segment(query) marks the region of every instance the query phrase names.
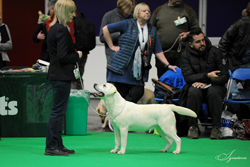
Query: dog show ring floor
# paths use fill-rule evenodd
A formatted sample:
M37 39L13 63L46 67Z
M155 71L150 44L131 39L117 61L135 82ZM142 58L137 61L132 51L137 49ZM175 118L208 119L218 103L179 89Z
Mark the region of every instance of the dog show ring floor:
M101 128L102 124L98 115L89 107L88 110L87 135L83 136L63 136L64 145L69 149L74 149L76 153L68 156L44 156L45 142L45 137L5 137L0 140L0 167L46 167L79 167L83 166L88 167L111 167L115 166L120 167L156 167L160 166L189 167L223 167L236 166L247 167L250 163L250 141L243 141L238 139L212 140L207 136L202 136L198 139L189 139L186 137L181 137L182 144L180 154L172 154L176 146L175 142L167 153L160 152L161 149L165 148L166 144L165 140L157 135L145 133L129 133L128 138L126 151L125 155L121 155L110 153L110 150L114 148L114 134L109 128L103 129ZM99 99L90 99L90 105L95 109L99 102Z

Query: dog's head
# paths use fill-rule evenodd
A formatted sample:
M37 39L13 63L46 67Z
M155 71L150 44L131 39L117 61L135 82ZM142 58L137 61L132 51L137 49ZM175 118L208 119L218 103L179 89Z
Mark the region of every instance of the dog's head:
M113 84L107 83L100 85L95 83L94 85L94 89L99 93L97 93L93 96L100 98L102 98L106 96L111 95L117 92L117 90L115 86Z

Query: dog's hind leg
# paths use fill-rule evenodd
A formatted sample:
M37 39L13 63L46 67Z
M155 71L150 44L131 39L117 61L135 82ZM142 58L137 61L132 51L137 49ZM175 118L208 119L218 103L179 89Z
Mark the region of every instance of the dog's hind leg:
M165 133L164 133L160 127L156 127L157 132L162 136L160 137L162 137L166 140L167 144L165 148L159 151L164 152L168 152L168 151L172 145L173 141L173 140L167 137Z
M172 134L174 133L169 134L171 133L166 134L175 141L176 145L176 150L172 152L174 153L172 154L179 154L181 150L181 140L177 135L176 133Z
M161 120L160 119L158 126L159 124L159 127L165 135L163 136L166 136L174 140L176 144L176 150L172 152L175 154L179 154L181 149L181 139L177 136L176 125L175 119L169 119L174 117L168 117L167 119ZM168 122L168 125L166 125L166 122ZM164 148L167 149L167 148L168 147Z
M175 125L172 125L165 127L162 129L164 131L162 132L166 134L164 135L174 140L176 144L176 150L172 152L174 153L172 154L179 154L181 149L181 140L177 135L176 129Z
M115 142L115 148L114 149L109 152L111 153L117 153L120 147L121 139L120 130L115 127L114 128Z

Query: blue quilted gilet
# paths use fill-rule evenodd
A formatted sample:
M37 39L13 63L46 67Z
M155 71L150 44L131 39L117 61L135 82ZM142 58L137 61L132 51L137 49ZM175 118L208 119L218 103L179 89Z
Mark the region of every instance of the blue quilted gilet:
M128 27L127 31L120 36L118 42L119 47L120 45L120 51L116 52L113 52L109 62L108 61L107 69L108 69L114 72L122 75L124 74L124 70L122 69L126 68L134 52L136 48L135 48L138 41L138 33L139 33L136 20L132 19L128 19ZM147 44L147 50L149 58L149 61L151 61L151 58L153 50L155 46L155 42L156 28L152 26L152 25L148 23L148 32L149 36ZM143 77L145 83L148 79L148 72L150 71L146 70Z

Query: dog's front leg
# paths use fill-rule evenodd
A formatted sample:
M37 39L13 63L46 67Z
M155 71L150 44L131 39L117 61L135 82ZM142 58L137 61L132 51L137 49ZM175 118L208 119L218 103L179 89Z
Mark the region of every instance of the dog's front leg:
M115 142L115 148L109 152L113 153L117 153L120 147L121 140L120 131L118 128L114 127Z
M121 130L120 128L121 140L121 148L119 152L116 154L125 154L125 152L127 144L128 129L129 128L122 128Z

